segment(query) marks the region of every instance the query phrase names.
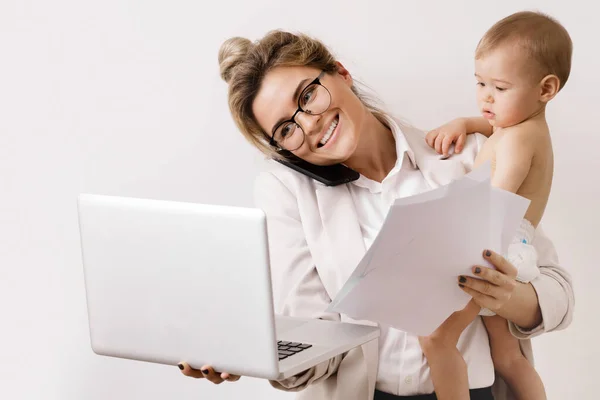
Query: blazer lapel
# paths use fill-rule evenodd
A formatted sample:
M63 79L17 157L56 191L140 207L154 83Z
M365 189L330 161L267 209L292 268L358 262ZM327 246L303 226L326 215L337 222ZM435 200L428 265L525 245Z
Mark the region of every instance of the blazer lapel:
M331 298L335 297L364 255L366 251L356 211L352 197L346 185L332 187L322 186L316 191L318 205L323 227L323 243L318 247L322 252L320 259L327 260L326 264L321 266L317 265L317 269Z

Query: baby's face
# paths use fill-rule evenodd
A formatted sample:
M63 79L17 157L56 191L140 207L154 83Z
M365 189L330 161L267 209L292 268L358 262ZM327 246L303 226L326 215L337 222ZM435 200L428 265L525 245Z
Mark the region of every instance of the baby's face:
M504 46L493 50L480 59L475 60L475 76L477 80L477 99L479 110L492 126L503 128L518 124L528 119L541 109L542 104L539 100L540 90L539 83L533 78L534 72L532 62L515 46Z

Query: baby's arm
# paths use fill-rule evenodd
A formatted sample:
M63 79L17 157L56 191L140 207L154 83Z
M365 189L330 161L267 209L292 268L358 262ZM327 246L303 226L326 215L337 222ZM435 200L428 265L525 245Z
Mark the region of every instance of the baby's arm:
M514 127L509 129L499 141L495 150L495 169L492 179L492 186L516 193L523 183L529 172L533 159L535 144L535 140L531 134L524 129Z
M467 117L462 119L465 121L466 133L468 134L477 133L481 133L487 137L491 136L493 132L493 128L490 124L485 118L481 117Z
M427 133L425 140L428 145L436 150L440 154L447 156L452 143L455 143L455 152L460 154L466 141L466 135L478 132L488 137L492 136L493 128L485 118L481 117L468 117L466 118L457 118Z

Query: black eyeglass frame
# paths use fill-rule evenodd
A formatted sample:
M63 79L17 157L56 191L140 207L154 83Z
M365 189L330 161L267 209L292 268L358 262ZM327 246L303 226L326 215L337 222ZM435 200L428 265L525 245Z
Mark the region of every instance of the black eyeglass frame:
M280 150L294 151L301 147L304 143L305 139L305 135L304 131L299 123L295 121L296 115L300 112L304 112L310 115L319 115L324 113L328 110L331 103L331 94L329 91L320 81L322 79L326 72L322 71L318 76L303 89L298 98L298 108L291 118L287 120L281 122L274 128L270 137L269 145L276 148ZM329 103L327 107L322 112L316 113L312 113L308 111L301 109L300 102L304 94L308 88L315 84L320 86L324 88L327 92L329 96ZM274 138L275 133L276 133L280 126L290 122L295 123L299 127L302 132L303 136L302 144L297 148L293 150L287 150L280 146Z

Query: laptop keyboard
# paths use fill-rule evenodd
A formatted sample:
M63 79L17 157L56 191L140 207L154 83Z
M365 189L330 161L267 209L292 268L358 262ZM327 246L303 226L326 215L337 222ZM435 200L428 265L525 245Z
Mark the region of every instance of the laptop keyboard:
M286 358L298 353L311 347L311 344L305 344L296 342L278 341L278 352L280 361Z

